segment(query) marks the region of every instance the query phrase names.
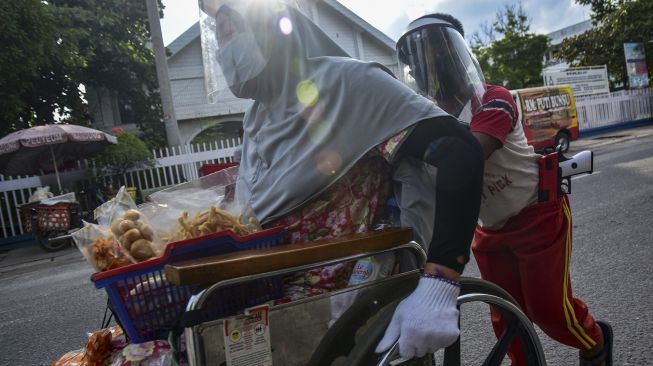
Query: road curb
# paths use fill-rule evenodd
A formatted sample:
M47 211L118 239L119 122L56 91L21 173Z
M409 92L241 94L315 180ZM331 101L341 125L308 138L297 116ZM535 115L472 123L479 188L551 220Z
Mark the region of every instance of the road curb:
M79 257L72 255L63 256L37 259L22 262L0 267L0 279L13 275L20 274L33 271L46 266L56 266L79 262L80 264L84 261L83 257Z
M613 130L586 138L582 138L571 143L572 150L581 150L591 148L596 148L615 143L619 143L639 138L647 137L653 135L653 125L647 125L645 126L628 129Z
M63 261L67 261L70 259L84 258L76 248L70 248L64 249L58 252L46 252L38 246L31 246L29 247L21 248L8 251L0 255L0 275L17 269L54 262Z

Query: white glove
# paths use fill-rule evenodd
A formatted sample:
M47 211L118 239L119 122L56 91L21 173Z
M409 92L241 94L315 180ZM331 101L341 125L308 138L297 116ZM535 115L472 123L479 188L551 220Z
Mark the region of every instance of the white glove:
M399 339L399 352L402 358L407 359L424 356L428 353L433 353L454 343L459 336L457 298L460 292L460 286L454 282L441 278L421 277L417 287L412 294L403 300L396 309L383 338L379 343L375 351L380 354L388 349Z

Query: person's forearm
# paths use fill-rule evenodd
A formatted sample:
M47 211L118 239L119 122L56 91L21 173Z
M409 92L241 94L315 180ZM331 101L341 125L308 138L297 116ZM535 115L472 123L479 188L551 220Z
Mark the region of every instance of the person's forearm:
M418 124L400 149L400 153L412 157L437 168L435 191L436 195L433 234L430 243L426 243L428 248L428 270L433 271L439 268L444 276L454 280L462 271L469 258L471 243L479 212L483 178L484 157L482 148L474 136L456 120L443 118L436 121L426 121Z
M441 144L441 152L438 164L436 191L436 204L434 230L434 235L429 247L428 262L439 265L445 273L451 273L447 269L461 273L469 259L471 243L479 214L483 177L484 158L480 144L469 134L465 140L461 138Z
M485 133L479 132L472 132L472 133L482 147L485 159L487 160L492 154L495 150L501 147L501 142L495 138Z

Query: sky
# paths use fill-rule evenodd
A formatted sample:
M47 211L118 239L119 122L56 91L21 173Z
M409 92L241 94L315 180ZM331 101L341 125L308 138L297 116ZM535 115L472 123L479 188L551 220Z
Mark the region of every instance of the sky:
M517 4L517 0L337 0L359 16L394 40L398 39L409 22L422 15L432 12L439 12L452 14L463 22L467 40L474 31L479 31L482 23L492 23L496 18L497 11L504 8L506 4ZM575 24L590 18L590 11L589 7L577 4L572 0L521 0L522 5L531 22L531 31L542 34L546 34L564 27ZM163 0L164 8L164 18L160 21L165 45L170 43L198 20L198 9L197 0Z

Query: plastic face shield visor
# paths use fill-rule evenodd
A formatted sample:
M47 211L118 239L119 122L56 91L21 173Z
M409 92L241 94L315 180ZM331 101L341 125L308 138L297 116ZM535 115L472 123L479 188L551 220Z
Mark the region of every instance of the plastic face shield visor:
M401 37L397 44L397 52L399 60L399 79L419 93L432 99L442 109L465 122L469 123L473 114L480 108L483 95L485 91L485 82L479 65L462 36L446 22L438 19L424 18L421 26L417 20L417 26Z
M262 0L243 0L239 1L227 0L199 0L200 16L200 29L206 91L209 103L215 103L228 88L236 97L245 83L259 75L267 63L266 55L269 50L262 49L256 38L262 38L257 33L264 32L263 25L255 23L257 19L263 19L260 13L267 10L271 2Z

